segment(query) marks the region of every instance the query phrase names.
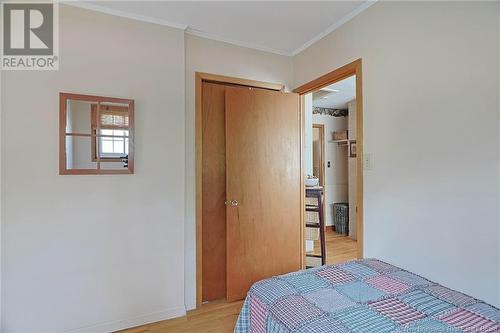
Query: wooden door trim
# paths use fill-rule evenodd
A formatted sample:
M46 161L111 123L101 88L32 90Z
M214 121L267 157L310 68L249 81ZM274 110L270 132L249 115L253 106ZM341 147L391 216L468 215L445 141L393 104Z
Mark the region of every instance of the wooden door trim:
M363 170L363 107L362 84L362 59L360 58L335 70L296 88L294 92L299 93L303 102L304 95L354 75L356 76L356 122L357 168L356 172L357 180L357 204L358 208L356 226L357 224L357 258L363 258L364 232L363 225L364 227L363 191L364 187ZM304 104L302 101L300 106L303 108Z
M324 129L324 124L314 124L314 122L312 126L313 128L317 128L319 129L320 137L320 149L321 153L320 160L320 180L319 184L322 186L326 185L325 184L325 164L324 166L325 160L325 150Z
M216 83L251 87L271 90L280 91L284 91L285 85L278 83L272 83L254 80L245 79L226 76L208 73L200 72L196 72L195 74L197 82L199 78L202 81Z
M323 194L324 198L322 201L323 218L325 219L326 215L326 195L325 178L326 174L325 169L325 155L326 153L325 148L324 125L325 124L315 124L313 123L312 127L314 128L318 128L320 132L320 148L321 152L320 165L320 180L319 185L323 187ZM326 228L326 223L325 225L325 230Z
M203 132L202 121L202 82L209 82L222 84L244 86L279 91L284 91L285 86L283 84L266 82L232 77L215 74L199 72L195 72L195 169L195 195L196 225L195 229L196 237L196 306L199 307L202 303L202 211L202 149L203 145L202 136ZM303 224L303 216L301 216L301 224ZM301 189L303 186L303 180L301 180ZM300 133L302 139L303 133ZM301 166L301 175L302 173L302 164Z

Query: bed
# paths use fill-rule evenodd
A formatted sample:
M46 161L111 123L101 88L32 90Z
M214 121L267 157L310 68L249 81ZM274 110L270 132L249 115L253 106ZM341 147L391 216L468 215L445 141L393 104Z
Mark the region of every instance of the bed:
M407 332L500 332L500 310L474 298L442 286L412 273L375 259L363 259L330 266L325 266L275 277L257 282L251 287L245 300L234 331L236 333L289 333L358 332L362 333Z

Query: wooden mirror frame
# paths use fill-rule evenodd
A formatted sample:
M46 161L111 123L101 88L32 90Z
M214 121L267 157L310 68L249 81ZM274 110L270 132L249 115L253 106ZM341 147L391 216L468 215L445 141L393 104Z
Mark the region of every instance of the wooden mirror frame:
M61 92L59 96L59 175L85 175L108 174L134 174L134 100L118 98L67 93ZM129 140L128 167L122 170L118 169L101 169L100 165L101 161L99 156L96 159L96 169L68 169L66 161L66 139L67 135L74 135L82 137L90 137L92 140L98 136L96 134L78 133L66 133L67 119L67 100L73 100L89 102L93 102L98 104L105 103L115 103L128 105L129 119ZM89 110L89 117L91 114L91 110Z

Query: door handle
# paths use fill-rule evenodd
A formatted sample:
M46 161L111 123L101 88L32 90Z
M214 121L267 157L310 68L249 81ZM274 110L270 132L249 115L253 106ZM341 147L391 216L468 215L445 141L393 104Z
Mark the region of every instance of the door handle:
M225 200L225 205L232 207L237 207L239 204L240 203L236 200L227 200L226 202Z

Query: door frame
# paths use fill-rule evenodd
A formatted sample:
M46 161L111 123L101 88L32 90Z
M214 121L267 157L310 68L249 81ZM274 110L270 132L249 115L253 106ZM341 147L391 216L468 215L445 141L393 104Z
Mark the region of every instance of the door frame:
M202 86L203 82L209 82L227 85L233 85L280 91L284 92L285 87L284 84L259 81L226 76L201 72L195 72L195 169L195 206L196 226L195 230L196 236L196 306L199 307L202 303L202 221L202 161L203 133L202 114ZM303 144L304 118L302 110L299 105L300 119L300 134L301 142L300 157L301 163L300 167L301 181L301 191L305 193L303 169ZM301 232L301 248L304 248L303 229ZM304 224L303 219L303 213L301 213L301 226ZM305 194L301 196L301 206L303 203ZM301 253L301 260L303 261L303 253Z
M323 187L323 193L325 199L326 197L325 176L326 176L325 161L325 153L326 155L325 147L324 124L314 124L313 122L312 129L317 128L319 129L320 137L320 150L321 154L320 163L320 178L319 185ZM324 198L322 201L322 205L323 217L327 216L326 215L326 206ZM324 225L325 229L326 231L326 225Z
M304 107L304 95L354 75L356 76L356 122L357 168L356 172L357 182L357 219L356 223L357 227L357 255L358 259L363 258L364 228L363 227L364 223L363 186L363 133L363 106L362 83L362 59L360 58L350 63L345 65L294 89L295 92L301 95L301 114Z
M320 159L320 171L319 169L320 175L320 180L319 185L324 186L325 184L325 164L324 166L325 160L325 150L324 129L324 124L314 124L313 122L312 128L318 128L320 137L320 150L321 154Z

